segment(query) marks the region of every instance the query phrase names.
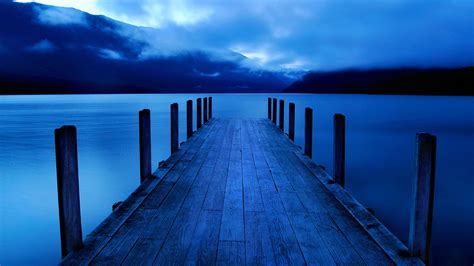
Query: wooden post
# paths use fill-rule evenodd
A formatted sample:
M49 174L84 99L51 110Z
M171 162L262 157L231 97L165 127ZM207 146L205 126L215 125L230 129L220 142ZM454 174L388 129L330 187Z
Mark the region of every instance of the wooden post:
M179 149L179 142L178 121L178 105L177 103L173 103L170 107L170 125L171 133L170 131L171 141L171 155Z
M273 98L273 103L272 122L276 125L277 109L277 99L275 98Z
M411 214L409 241L408 248L411 255L420 257L427 265L429 261L429 256L431 236L433 208L435 175L436 153L436 137L427 133L418 133L416 136L416 143L415 164L416 174L414 182L414 201Z
M268 114L267 116L270 121L272 118L272 113L271 115L272 111L272 100L269 96L268 99Z
M61 242L62 258L66 257L70 252L79 250L83 244L82 235L79 192L78 171L77 142L76 126L64 126L55 130L56 162L58 195Z
M333 148L334 148L333 154L334 158L334 181L344 188L345 178L345 116L341 114L335 114L334 117L334 144Z
M289 106L289 136L290 140L294 141L295 139L295 105L294 103L290 103Z
M209 120L212 119L212 97L209 97L209 101L208 105L209 103L209 108L208 112Z
M202 100L203 99L199 98L198 97L196 105L197 111L197 129L201 128L202 124Z
M150 114L150 109L145 109L139 112L139 134L140 156L140 178L141 184L148 178L152 176L151 167L151 137Z
M312 109L307 107L306 109L305 107L305 154L311 158L312 158L312 138L313 118L313 111Z
M280 100L279 103L280 103L279 118L279 126L280 130L284 131L284 100Z
M186 103L186 115L187 133L187 138L189 139L193 134L193 118L192 114L193 106L192 100L188 100Z
M204 97L203 106L203 120L205 124L208 120L208 111L207 113L208 107L208 98L206 97Z

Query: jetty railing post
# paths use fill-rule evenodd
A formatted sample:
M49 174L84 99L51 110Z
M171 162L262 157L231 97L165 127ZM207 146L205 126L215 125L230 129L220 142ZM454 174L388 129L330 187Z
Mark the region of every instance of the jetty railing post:
M140 180L142 184L147 178L151 177L152 173L151 168L151 138L150 109L144 109L139 112L139 134L140 156Z
M186 103L186 116L187 134L187 135L188 140L193 134L193 114L192 116L193 105L192 100L188 100Z
M293 103L289 103L289 136L290 140L294 141L295 137L295 104Z
M284 102L284 100L280 100L279 103L280 103L279 118L279 126L280 130L284 131L284 108L285 110L284 105L285 107Z
M273 98L273 103L272 118L272 122L276 125L277 109L277 99L275 98Z
M334 157L334 181L344 188L345 178L345 116L341 114L335 114L334 117L334 147L333 145L334 151L333 153Z
M305 107L305 144L304 151L305 149L305 154L311 158L312 158L312 139L313 119L313 111L312 109L307 107L306 109Z
M173 103L170 107L170 127L171 133L170 131L171 141L171 155L179 149L179 142L178 121L178 105L177 103Z
M409 242L408 248L411 255L419 257L428 264L429 259L429 255L431 238L432 222L434 194L435 173L436 155L436 137L427 133L418 133L416 136L416 143L415 164L416 174L414 182L414 201L411 216Z
M208 114L209 120L212 119L212 97L209 97L209 101L208 105L209 103L209 108L208 112L209 112Z
M64 126L55 130L56 165L57 171L58 201L59 205L60 230L62 257L66 257L69 253L80 249L83 245L82 234L79 191L78 172L77 141L76 126Z
M270 121L272 118L272 100L269 96L268 98L268 112L267 116Z
M197 129L201 128L202 124L202 100L203 99L199 98L198 97L196 105L197 111L197 117L196 115L197 121Z
M205 124L208 120L208 111L207 113L208 107L208 98L206 97L204 97L203 106L203 120Z

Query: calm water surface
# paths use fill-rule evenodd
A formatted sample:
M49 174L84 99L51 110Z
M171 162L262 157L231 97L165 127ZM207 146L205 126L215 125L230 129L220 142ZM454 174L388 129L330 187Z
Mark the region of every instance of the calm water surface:
M77 125L78 131L78 142L80 187L83 229L84 236L98 225L111 211L112 204L125 199L139 184L138 110L149 107L152 112L153 161L155 165L169 156L169 103L178 102L180 107L180 141L185 139L184 107L186 99L195 99L201 95L176 94L172 95L91 95L69 96L0 96L0 265L56 264L60 259L60 245L53 130L65 124ZM403 243L407 241L414 169L415 133L430 132L438 136L438 145L432 251L434 264L459 264L472 265L474 244L474 97L386 96L346 95L316 95L287 94L272 96L296 103L296 142L303 147L304 107L314 107L314 160L332 172L332 114L343 113L347 118L346 167L346 187L361 203L375 210L377 216ZM214 96L214 117L266 118L268 94L222 94Z

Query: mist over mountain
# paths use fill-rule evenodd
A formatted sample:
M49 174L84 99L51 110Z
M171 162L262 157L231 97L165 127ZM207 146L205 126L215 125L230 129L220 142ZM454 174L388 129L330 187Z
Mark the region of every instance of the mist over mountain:
M153 38L154 29L129 25L103 16L92 15L75 9L56 7L34 3L24 4L2 1L0 5L0 13L4 22L0 24L0 94L87 93L141 93L164 92L237 92L280 91L294 81L284 73L262 70L250 66L243 55L230 51L218 51L171 49L169 45L170 40L162 40L168 43L167 50L161 50L151 45L146 38Z

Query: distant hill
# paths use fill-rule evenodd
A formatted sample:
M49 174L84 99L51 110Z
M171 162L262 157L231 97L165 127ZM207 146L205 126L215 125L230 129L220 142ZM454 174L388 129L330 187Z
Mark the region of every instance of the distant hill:
M391 69L365 70L349 70L329 72L311 72L307 74L300 80L296 81L284 90L284 92L291 93L336 93L359 94L393 94L416 95L474 95L474 67L465 67L467 68L449 69L417 69L413 68Z
M177 53L160 56L143 56L150 48L150 44L142 40L149 36L153 36L154 29L134 26L113 20L104 16L95 16L78 10L31 3L0 2L0 12L3 23L0 23L0 94L100 93L209 92L280 92L293 81L281 73L252 69L243 66L242 62L246 59L243 55L229 51L220 51L220 55L204 51L181 51Z

